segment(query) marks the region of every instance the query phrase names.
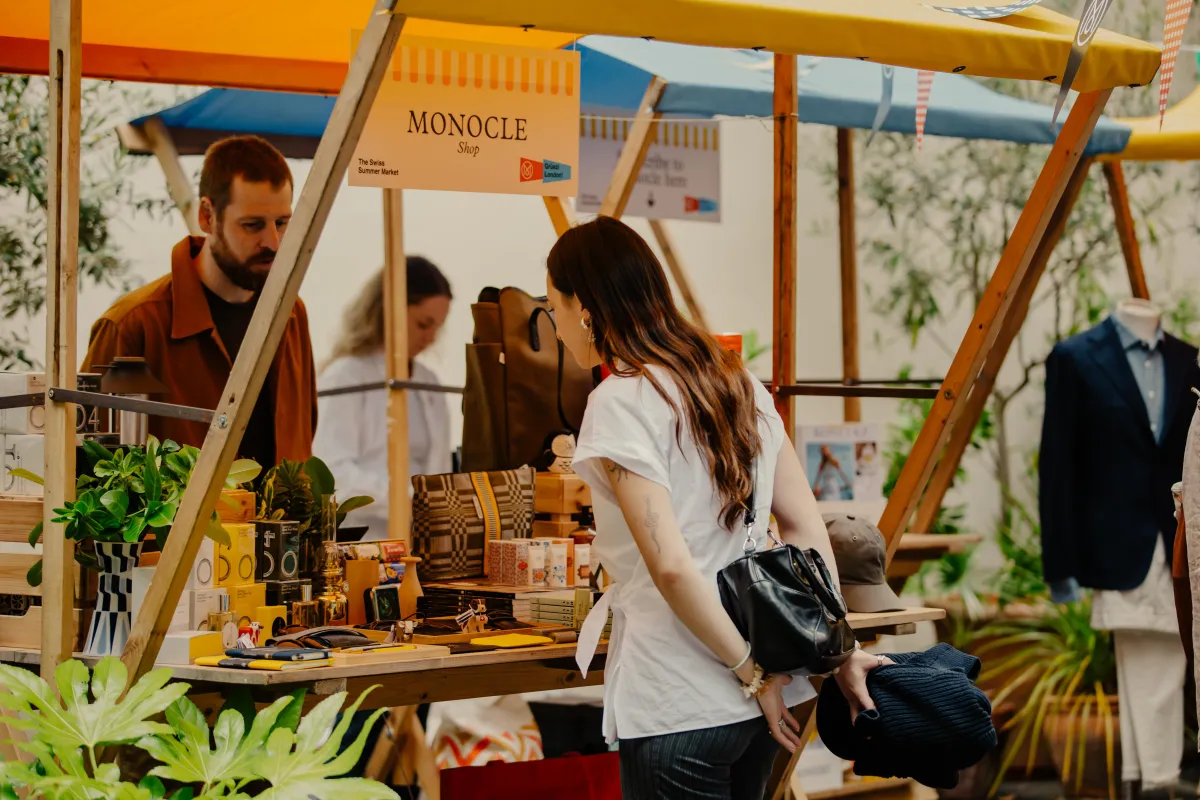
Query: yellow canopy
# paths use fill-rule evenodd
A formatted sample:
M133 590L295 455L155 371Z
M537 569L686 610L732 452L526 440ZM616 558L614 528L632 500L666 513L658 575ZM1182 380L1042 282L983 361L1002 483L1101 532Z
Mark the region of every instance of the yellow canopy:
M553 48L584 34L646 36L683 43L738 48L762 47L773 52L860 59L899 66L993 77L1056 81L1066 62L1076 25L1069 17L1036 7L996 21L980 21L934 10L912 0L397 0L396 11L414 18L405 25L404 34L483 40ZM200 5L173 0L89 0L83 3L83 70L86 77L328 93L337 93L346 70L351 30L363 28L373 8L372 0L208 0ZM1149 44L1103 30L1097 33L1073 86L1081 92L1149 83L1158 69L1161 52ZM0 3L0 72L46 74L50 0L5 0Z
M1130 126L1132 133L1125 150L1104 156L1101 160L1118 161L1181 161L1200 160L1200 87L1166 111L1160 131L1158 116L1117 120L1117 122Z

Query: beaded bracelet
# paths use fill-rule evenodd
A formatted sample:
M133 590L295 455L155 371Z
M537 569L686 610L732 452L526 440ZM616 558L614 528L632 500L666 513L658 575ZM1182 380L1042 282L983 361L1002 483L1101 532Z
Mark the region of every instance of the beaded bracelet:
M743 684L742 689L744 696L747 698L760 696L766 688L767 684L766 677L761 666L756 664L751 682L748 684Z

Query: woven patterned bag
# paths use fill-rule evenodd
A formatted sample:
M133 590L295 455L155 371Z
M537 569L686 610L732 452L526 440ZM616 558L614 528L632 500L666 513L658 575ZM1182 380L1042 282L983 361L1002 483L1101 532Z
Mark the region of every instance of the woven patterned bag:
M431 581L480 576L485 573L486 542L514 538L529 538L532 532L534 485L534 470L530 466L514 470L413 476L412 481L414 491L412 505L412 554L421 558L420 577Z

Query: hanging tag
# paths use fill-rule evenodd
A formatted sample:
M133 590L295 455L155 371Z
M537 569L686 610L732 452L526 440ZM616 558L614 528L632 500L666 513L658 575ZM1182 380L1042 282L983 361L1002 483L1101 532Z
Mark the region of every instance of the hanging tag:
M885 64L882 68L882 92L880 102L878 106L871 130L864 146L869 147L873 139L880 129L890 110L892 103L894 86L895 68Z

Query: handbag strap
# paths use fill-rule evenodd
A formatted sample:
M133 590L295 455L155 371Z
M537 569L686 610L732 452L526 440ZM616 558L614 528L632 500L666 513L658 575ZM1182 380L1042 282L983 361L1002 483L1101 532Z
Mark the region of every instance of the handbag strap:
M756 506L758 483L758 462L756 458L752 471L753 477L752 490L747 500L746 507L743 513L743 519L746 535L746 540L743 546L744 555L752 555L757 549L753 534L753 529L757 516L757 510ZM778 538L768 525L768 536L776 545L781 547L785 544Z

